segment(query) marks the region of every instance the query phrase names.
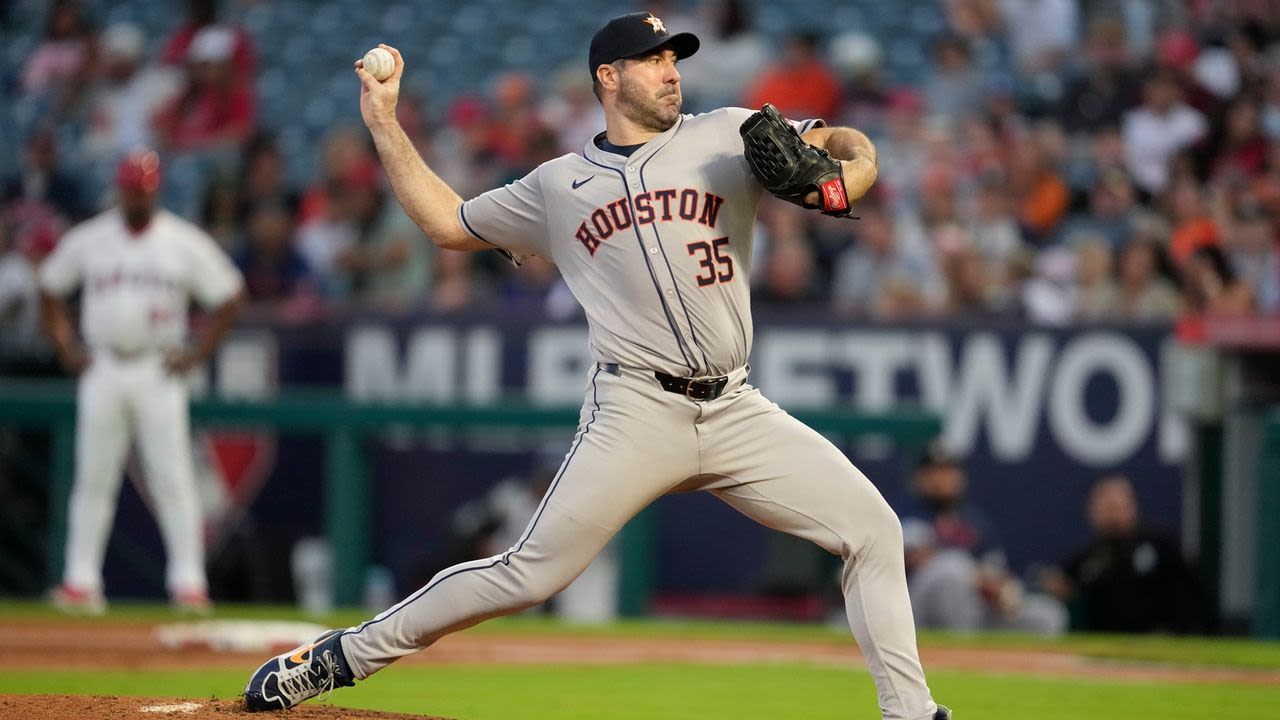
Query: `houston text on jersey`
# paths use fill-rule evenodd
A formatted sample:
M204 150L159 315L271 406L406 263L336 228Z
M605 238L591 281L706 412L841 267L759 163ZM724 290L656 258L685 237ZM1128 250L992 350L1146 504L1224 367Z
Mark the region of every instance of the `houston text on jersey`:
M694 221L714 230L724 198L712 193L691 188L678 189L669 188L639 194L634 197L634 212L627 198L620 198L603 207L595 209L577 228L574 236L593 256L600 245L617 231L626 230L632 226L633 220L640 225L647 225L656 222L670 222L677 218L687 221Z

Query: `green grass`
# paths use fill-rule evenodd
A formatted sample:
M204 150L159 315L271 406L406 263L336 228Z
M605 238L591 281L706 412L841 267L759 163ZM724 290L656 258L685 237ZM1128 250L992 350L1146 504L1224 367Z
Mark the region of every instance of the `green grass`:
M871 680L865 672L786 664L758 666L649 665L606 666L454 667L405 666L390 669L354 688L339 690L332 697L333 704L381 710L436 714L468 720L687 720L803 718L807 720L872 720L878 717ZM1131 720L1138 718L1185 720L1274 718L1280 690L1270 687L1155 684L1047 679L962 672L935 672L929 677L936 697L956 709L958 717L988 720ZM241 688L247 673L230 671L139 673L130 672L22 671L0 674L0 692L233 697Z
M738 666L643 664L615 666L395 666L354 688L337 691L331 700L337 705L416 713L429 713L469 720L684 720L750 719L873 720L878 717L871 677L863 670L783 663ZM936 669L928 675L936 697L956 709L959 720L1129 720L1135 718L1185 720L1274 718L1280 703L1280 686L1051 678ZM1241 639L1075 636L1052 641L1016 635L963 636L927 633L920 638L923 647L980 647L1065 652L1106 659L1195 666L1280 669L1280 643ZM0 693L49 693L231 697L237 695L252 668L173 672L8 670L0 674ZM853 642L841 629L812 625L691 621L627 621L601 628L566 626L544 618L518 617L488 622L469 633L533 635L548 634L619 638L652 637L763 642ZM106 622L162 622L174 619L166 610L149 605L115 604ZM310 619L292 609L224 606L217 612L220 618ZM63 617L38 604L0 603L0 623ZM343 612L317 620L328 626L352 625L365 618L362 613ZM96 618L71 622L100 623Z

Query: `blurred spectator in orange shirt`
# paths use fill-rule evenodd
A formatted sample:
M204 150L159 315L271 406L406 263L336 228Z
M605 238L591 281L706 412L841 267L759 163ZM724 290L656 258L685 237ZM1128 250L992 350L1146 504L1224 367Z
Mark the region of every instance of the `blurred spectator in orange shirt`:
M244 28L218 22L219 0L186 0L186 21L165 43L160 52L159 60L166 65L181 66L189 61L190 48L201 31L209 27L222 27L230 31L232 39L230 58L232 62L231 71L236 82L251 87L257 73L256 54L250 34Z
M810 33L795 33L788 38L778 62L764 72L746 93L747 107L758 108L767 103L773 103L785 117L794 119L835 118L841 103L841 90L839 81L820 56L818 51L819 41L817 35Z
M199 31L192 40L188 50L186 87L156 117L157 135L171 151L196 151L228 145L237 146L246 141L255 126L256 100L252 87L237 82L232 60L235 42L233 30L219 26L208 26Z
M1184 266L1194 252L1205 246L1216 246L1220 244L1220 229L1210 215L1200 187L1195 180L1179 180L1169 192L1170 215L1175 227L1170 239L1170 253L1175 265L1180 268Z
M1017 213L1025 240L1033 245L1042 246L1052 243L1056 238L1056 232L1064 218L1070 202L1070 192L1066 184L1059 176L1044 141L1036 134L1028 134L1018 140L1011 158L1011 179L1010 188L1017 202Z

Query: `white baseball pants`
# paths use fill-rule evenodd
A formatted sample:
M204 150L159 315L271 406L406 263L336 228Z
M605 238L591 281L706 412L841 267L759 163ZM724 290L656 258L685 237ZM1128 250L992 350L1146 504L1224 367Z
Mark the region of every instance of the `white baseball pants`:
M159 525L167 557L166 586L170 593L206 590L203 531L190 442L187 389L183 379L169 374L164 368L162 354L155 352L124 360L105 352L94 352L92 362L79 381L77 396L76 461L74 484L69 506L64 578L65 585L101 592L103 562L130 442L135 441L140 453L148 491Z

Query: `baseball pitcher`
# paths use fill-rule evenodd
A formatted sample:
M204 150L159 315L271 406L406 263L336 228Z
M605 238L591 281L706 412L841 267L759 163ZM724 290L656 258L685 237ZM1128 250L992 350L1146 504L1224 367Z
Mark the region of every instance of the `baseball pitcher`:
M40 269L43 322L67 371L78 374L75 477L70 501L63 581L53 592L54 603L66 611L93 614L105 613L102 566L130 442L137 445L167 556L166 586L175 609L205 614L210 608L204 564L203 532L190 444L185 373L211 355L236 317L242 298L242 277L209 235L157 205L161 179L158 154L139 150L123 158L116 171L120 205L69 230ZM212 313L207 329L193 347L186 347L188 304L192 297ZM65 298L77 288L81 290L79 337L71 325Z
M550 160L516 182L465 202L428 168L394 118L404 61L394 48L395 70L381 83L357 63L363 115L403 208L439 247L455 250L497 249L515 262L534 254L555 263L588 317L591 356L578 431L556 476L519 541L499 555L447 568L406 599L358 627L330 631L310 644L271 659L253 674L244 693L249 710L287 708L334 687L350 685L458 630L540 603L571 583L628 519L657 498L677 490L704 489L766 526L809 539L844 560L843 588L849 622L875 679L882 715L895 720L945 720L951 714L934 703L919 660L904 571L902 533L896 516L869 480L832 444L773 404L747 382L752 333L748 283L755 216L763 191L833 215L845 215L876 179L876 150L862 133L812 120L789 123L768 106L759 113L730 107L698 116L682 115L679 62L696 53L700 41L689 33L670 34L659 17L639 12L610 19L590 41L589 68L607 125L581 152Z

